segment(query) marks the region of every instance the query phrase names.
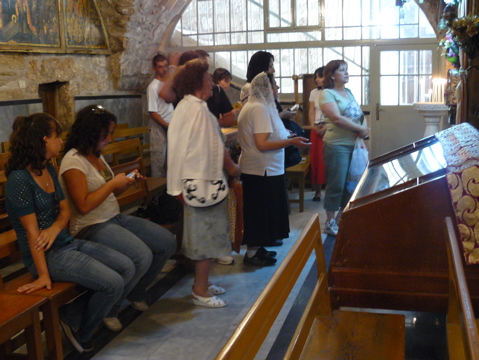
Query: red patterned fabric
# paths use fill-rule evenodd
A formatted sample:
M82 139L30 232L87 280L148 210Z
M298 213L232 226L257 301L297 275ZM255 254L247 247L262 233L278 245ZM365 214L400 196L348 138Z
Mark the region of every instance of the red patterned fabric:
M456 220L462 242L466 264L470 265L479 263L479 131L468 123L464 123L435 134L443 148L445 158L447 162L447 180L449 189L451 194L452 204L456 216Z

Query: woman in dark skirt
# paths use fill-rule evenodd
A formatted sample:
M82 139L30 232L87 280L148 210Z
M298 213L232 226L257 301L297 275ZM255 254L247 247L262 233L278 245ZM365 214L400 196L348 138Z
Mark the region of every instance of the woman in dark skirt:
M242 170L242 175L244 203L244 234L243 241L248 247L243 263L258 266L271 266L276 263L275 252L265 250L264 248L280 239L289 237L289 225L284 163L284 148L291 145L301 148L305 148L311 145L305 137L290 137L290 132L286 130L279 116L275 106L274 95L278 90L273 75L262 72L255 77L251 83L251 89L249 99L239 115L238 122L238 137L242 151L239 162Z

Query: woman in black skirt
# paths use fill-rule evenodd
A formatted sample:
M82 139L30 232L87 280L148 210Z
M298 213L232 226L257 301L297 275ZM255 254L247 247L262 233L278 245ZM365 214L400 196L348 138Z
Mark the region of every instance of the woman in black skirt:
M251 83L251 89L248 102L241 111L238 120L238 137L242 151L239 161L242 172L241 179L243 183L244 209L244 234L243 241L248 247L243 263L258 266L271 266L276 263L275 252L265 250L264 247L273 244L278 240L289 237L289 225L284 163L284 148L291 145L301 148L305 148L310 146L309 140L302 137L291 137L289 132L284 126L275 107L274 94L278 89L273 75L262 72L255 77Z

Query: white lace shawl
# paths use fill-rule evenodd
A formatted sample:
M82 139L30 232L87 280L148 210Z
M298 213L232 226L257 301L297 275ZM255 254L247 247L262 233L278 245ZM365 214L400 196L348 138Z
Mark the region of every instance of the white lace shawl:
M253 103L257 103L262 104L266 108L273 118L279 115L275 104L273 92L270 80L265 72L262 72L255 77L252 81L248 101Z

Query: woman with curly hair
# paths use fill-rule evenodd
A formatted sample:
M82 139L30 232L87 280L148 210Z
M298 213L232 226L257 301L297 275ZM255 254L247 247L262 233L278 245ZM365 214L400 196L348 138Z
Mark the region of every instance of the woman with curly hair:
M71 306L71 314L82 314L81 324L76 324L68 321L68 312L62 320L62 326L68 338L79 352L90 351L94 348L91 342L93 332L124 292L124 285L130 283L135 272L133 262L121 253L100 244L78 239L71 236L66 228L70 215L70 211L53 166L50 160L58 155L62 145L60 124L48 114L40 113L24 117L16 117L10 137L10 150L11 156L7 164L6 205L10 220L16 233L24 264L36 280L19 288L19 292L31 293L42 288L52 289L52 281L64 281L76 283L92 291L85 309L80 311ZM79 328L75 333L74 328Z
M186 256L195 261L195 282L192 290L193 304L209 307L223 307L228 304L216 295L223 294L226 290L208 281L211 259L225 256L231 254L231 243L229 235L228 206L227 201L228 187L225 172L231 177L239 177L240 173L239 167L232 161L225 149L220 128L214 115L208 109L205 101L212 95L212 83L207 63L199 58L188 62L179 68L174 79L174 86L182 99L175 110L168 132L168 169L167 178L168 194L175 196L182 195L185 203L184 212L184 224L183 249Z
M123 173L115 175L101 154L102 149L111 141L117 120L114 114L97 105L89 105L78 112L65 146L65 155L62 160L60 169L61 181L72 209L70 228L72 234L110 247L124 254L132 260L135 265L136 271L132 282L125 286L125 295L135 309L145 312L149 307L146 290L160 272L166 262L176 249L176 240L168 230L148 220L120 213L120 209L116 196L135 184L136 180ZM123 298L118 301L104 320L105 325L112 331L119 331L123 327L117 316Z

